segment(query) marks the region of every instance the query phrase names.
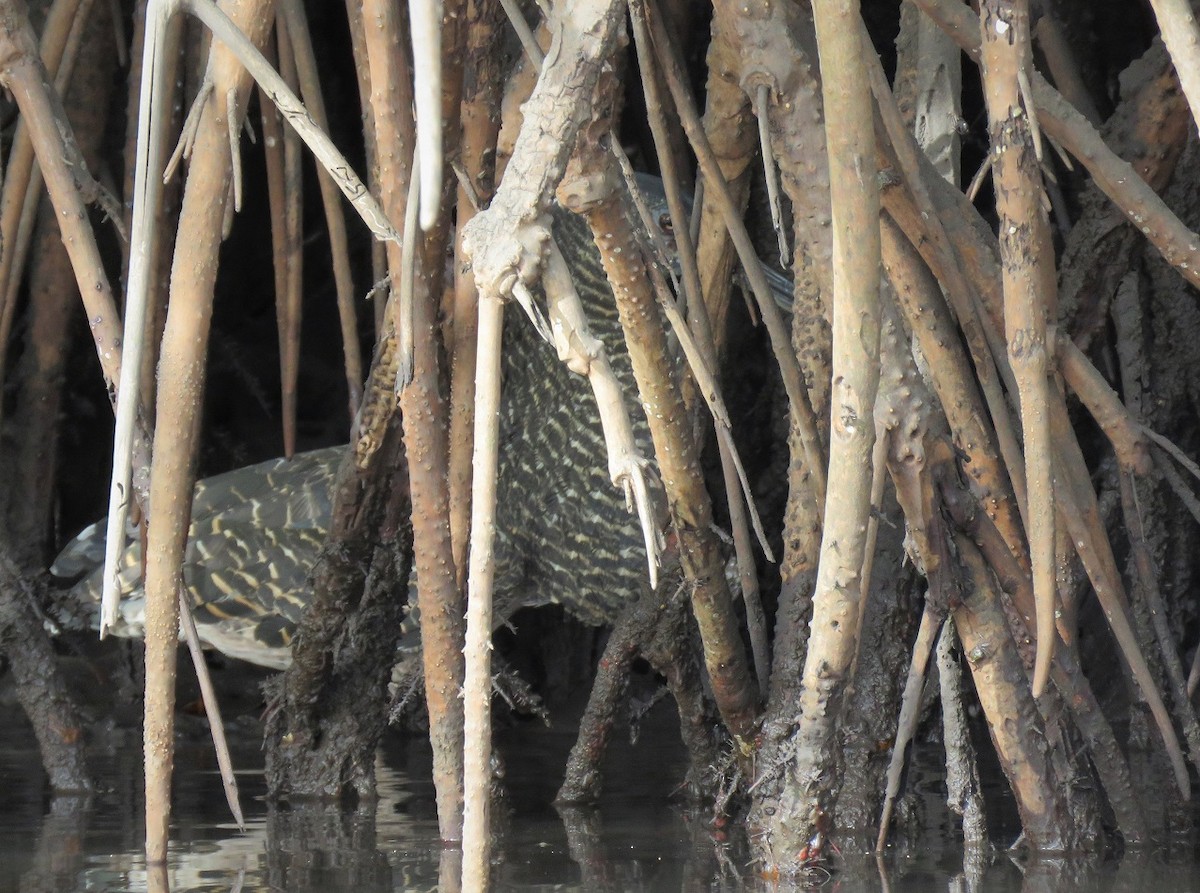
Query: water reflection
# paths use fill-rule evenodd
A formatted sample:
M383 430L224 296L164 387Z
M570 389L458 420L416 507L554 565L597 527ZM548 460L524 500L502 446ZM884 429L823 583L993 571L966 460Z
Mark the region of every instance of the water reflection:
M84 859L84 842L90 803L90 797L64 797L55 798L51 803L49 810L42 819L41 829L32 856L32 863L20 878L19 890L52 890L71 889L74 879L79 875Z
M92 799L48 798L31 735L17 715L0 712L0 891L346 891L458 890L461 854L439 846L427 746L391 740L378 759L379 802L344 812L319 806L271 805L263 797L256 723L245 724L234 739L248 821L246 833L239 833L226 814L219 777L200 727L183 723L175 790L176 818L169 864L149 873L142 858L141 763L136 737L124 730L101 734L90 752L102 784ZM512 795L499 813L494 874L497 890L565 890L616 891L780 889L755 875L742 848L713 834L706 816L667 803L684 767L668 715L657 730L646 730L638 747L617 740L610 764L609 793L597 810L550 807L569 745L570 732L518 726L501 734ZM1170 841L1167 849L1132 851L1120 859L1083 858L1022 861L1002 853L965 854L957 844L936 783L922 782L924 809L920 835L876 858L868 842L845 841L833 872L815 871L798 889L906 891L1152 891L1164 893L1197 889L1195 838Z
M283 891L418 890L439 888L441 853L433 817L409 816L407 803L424 794L424 783L412 783L404 772L381 762L379 766L380 796L378 803L344 811L318 804L269 804L264 800L257 769L240 773L247 809L247 827L244 834L222 813L215 767L198 768L207 754L181 748L181 758L193 764L177 775L176 814L168 865L156 872L147 870L141 851L144 826L140 822L141 798L136 796L134 827L120 835L120 846L106 852L102 843L111 838L110 814L92 806L81 813L91 819L91 831L84 836L85 853L78 863L75 883L60 883L52 889L123 891ZM42 839L62 841L58 831L46 822ZM243 750L237 754L239 766L259 755ZM121 775L126 760L112 766ZM99 800L111 805L111 793ZM23 884L21 889L44 889Z
M143 859L142 772L137 734L127 729L100 730L88 752L100 788L91 800L50 799L38 766L34 741L17 713L0 718L0 862L0 890L215 891L453 890L459 886L460 853L439 844L427 744L392 739L377 758L378 803L346 811L314 805L267 804L263 794L257 724L244 721L231 725L231 739L247 817L246 833L239 832L226 813L218 775L200 724L181 716L174 795L175 812L168 865L149 873ZM570 743L569 729L558 731L520 727L501 733L512 793L499 811L496 874L501 889L678 889L696 862L690 854L693 823L668 804L668 797L683 772L683 755L671 734L654 735L660 746L617 744L611 774L615 794L597 811L575 810L564 820L550 806Z

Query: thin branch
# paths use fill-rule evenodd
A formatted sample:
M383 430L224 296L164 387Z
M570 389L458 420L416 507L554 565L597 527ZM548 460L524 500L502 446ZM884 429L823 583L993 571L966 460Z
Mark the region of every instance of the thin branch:
M234 54L267 93L356 210L377 238L386 241L399 241L400 237L362 182L329 138L314 122L305 107L244 34L209 0L177 0L185 9L203 22Z
M909 745L915 734L930 656L937 641L944 615L934 610L927 600L913 649L897 724L897 730L888 767L886 790L876 843L876 852L883 852L890 827L891 817L899 790Z
M31 231L36 202L30 199L41 192L41 180L28 125L23 119L18 119L9 148L0 201L0 240L5 248L0 253L0 390L2 390L7 366L7 350L17 306L17 292L29 243ZM50 6L41 35L40 56L48 74L53 76L57 73L67 45L75 30L74 23L85 0L59 0Z
M497 55L490 50L501 30L502 17L493 3L476 0L468 4L466 66L463 82L461 164L453 166L460 180L455 219L454 299L451 344L449 464L450 531L454 564L459 589L465 591L470 510L471 453L474 419L475 357L478 320L478 291L463 249L462 235L469 221L485 206L495 189L495 154L500 125L499 109L503 80Z
M755 96L755 114L758 121L760 144L760 152L764 167L764 174L772 223L778 243L780 264L787 268L791 261L782 216L777 170L770 147L769 118L768 114L770 89L766 84L759 84Z
M936 652L942 708L943 732L946 754L947 786L947 803L952 811L962 816L964 846L969 851L982 852L987 844L987 832L982 789L977 761L970 737L967 714L962 699L961 663L958 654L958 641L953 619L947 619L943 625Z
M491 675L492 593L495 570L494 552L501 367L501 345L504 305L496 295L485 290L480 293L473 461L471 526L468 581L468 602L465 655L466 669L464 688L464 797L463 843L463 890L485 890L490 864L491 746Z
M568 178L560 191L569 193L571 207L578 204L590 223L617 303L617 308L654 447L675 533L679 536L680 561L691 590L693 611L704 643L705 658L719 710L734 736L745 737L756 712L753 685L746 672L744 650L733 615L731 599L721 566L721 550L713 532L711 503L699 469L698 447L667 360L669 353L662 324L653 308L654 298L647 286L643 258L624 212L616 201L610 185L619 179L608 155L594 160L580 150L579 169L605 169L609 189L588 190L589 195L577 197ZM650 264L650 282L665 290L660 271ZM736 481L730 493L731 501L738 495ZM754 614L751 592L746 607Z
M1139 645L1129 618L1129 604L1111 545L1100 517L1099 509L1086 464L1070 424L1064 399L1055 389L1052 395L1051 412L1052 437L1055 444L1056 505L1059 522L1068 534L1083 564L1110 628L1153 716L1181 793L1185 799L1190 796L1190 778L1175 729L1154 676Z
M284 448L284 455L290 458L296 450L297 394L300 366L300 344L303 308L303 208L304 190L299 139L293 128L284 128L281 137L282 161L281 232L282 256L276 260L282 267L282 289L276 291L275 298L280 360L281 408ZM292 37L286 17L278 10L275 17L280 76L295 90L298 81ZM231 146L231 158L234 162L236 196L237 172L240 168L235 141ZM230 121L230 141L236 140L236 121Z
M1069 339L1058 338L1056 344L1060 371L1068 384L1106 435L1122 468L1132 470L1141 475L1149 473L1151 462L1146 431L1126 408L1119 397L1079 348Z
M1184 507L1192 516L1196 522L1200 524L1200 500L1188 487L1183 477L1167 459L1168 454L1161 450L1154 453L1155 466L1162 475L1171 489Z
M699 161L706 185L706 195L715 201L734 244L769 334L773 349L781 370L792 413L800 427L807 457L822 503L825 492L825 464L822 460L815 420L791 342L752 243L706 135L694 103L686 88L686 81L673 42L657 14L647 17L652 39L658 51L662 71L671 93L677 112ZM636 23L640 2L630 6Z
M355 295L345 218L334 181L326 171L318 168L318 180L329 239L348 390L349 418L353 418L361 401L363 373L355 307ZM293 46L293 55L302 95L316 125L328 131L328 123L307 16L298 0L285 0L280 5Z
M1166 454L1172 458L1191 475L1200 481L1200 466L1190 457L1169 439L1147 427L1143 427L1142 432L1144 436L1153 442Z
M1028 506L1026 520L1037 610L1037 650L1033 681L1034 698L1040 697L1048 681L1055 640L1054 488L1051 466L1047 316L1056 304L1052 248L1048 223L1040 203L1043 194L1039 169L1034 160L1034 109L1025 105L1020 84L1022 72L1032 68L1027 0L991 0L981 5L983 79L990 124L989 129L996 191L1008 356L1018 388L1024 443Z
M674 146L663 107L657 72L665 63L653 56L647 11L639 4L630 7L651 128L662 172L666 203L672 219L681 222L676 229L675 242L682 275L682 297L689 310L693 338L681 339L686 353L696 347L699 363L691 361L692 369L717 367L715 340L698 269L695 244L690 229L681 223L689 218L679 184ZM772 558L744 472L728 431L722 431L721 417L716 411L719 455L726 484L740 579L747 612L760 695L768 679L765 619L757 589L757 577L746 524L748 514L766 554ZM699 622L709 670L725 680L718 686L720 711L736 737L743 734L755 710L749 706L747 680L743 678L741 648L732 640L727 608L728 596L723 587L711 583L698 585L692 602ZM665 295L660 275L652 268L652 281L669 318L680 315ZM707 388L699 372L696 380L711 408L715 384ZM658 230L657 221L647 221L645 209L638 207L650 234ZM694 510L700 506L693 492L682 501ZM786 379L788 358L799 375L794 356L780 357ZM688 579L696 579L697 567L687 566ZM711 554L711 544L699 547L699 554ZM669 57L664 66L672 71L677 60ZM660 45L660 56L670 56L670 49ZM684 329L674 318L671 323L680 333ZM756 272L761 276L762 268L755 255ZM669 83L679 75L666 74ZM713 575L705 570L703 580Z
M218 700L208 669L197 630L187 590L182 584L178 589L181 626L198 680L205 712L208 719L219 769L227 802L241 832L246 831L244 816L241 808L237 782L233 769Z
M1144 597L1171 690L1175 715L1183 731L1193 766L1200 768L1200 726L1195 709L1188 694L1178 647L1171 629L1167 608L1158 585L1158 576L1148 542L1134 476L1128 471L1122 470L1119 483L1122 507L1137 575L1136 585Z

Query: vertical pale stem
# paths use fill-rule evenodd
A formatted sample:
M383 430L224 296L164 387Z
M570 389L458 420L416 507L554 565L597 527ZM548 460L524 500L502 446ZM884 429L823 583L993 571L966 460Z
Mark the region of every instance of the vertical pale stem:
M450 530L455 569L460 589L465 584L470 516L471 445L473 438L474 383L477 337L478 293L462 244L462 233L475 212L466 190L460 185L456 207L455 271L451 361L451 389L449 454ZM468 2L468 75L463 80L461 161L471 187L483 198L494 190L494 168L488 159L494 159L500 123L498 111L502 78L495 55L487 51L499 32L496 13L485 0Z
M1027 0L986 0L981 10L983 80L989 115L999 230L1008 355L1019 393L1029 505L1026 518L1034 585L1037 643L1033 683L1034 697L1040 696L1048 680L1056 636L1055 613L1054 494L1051 467L1046 318L1054 304L1054 256L1045 212L1030 98L1020 85L1032 72Z
M466 645L466 678L464 688L464 767L463 890L486 890L490 855L491 657L492 599L498 460L498 417L500 402L500 365L503 324L503 304L495 295L482 294L479 306L479 333L476 374L473 467Z
M797 788L794 823L806 840L820 831L821 815L829 809L837 778L827 769L836 759L838 725L852 678L863 606L861 581L866 554L875 431L873 413L879 377L880 283L879 197L876 176L873 113L869 83L862 56L874 50L862 41L858 4L852 0L819 0L813 4L821 65L833 224L833 376L829 474L819 568L813 600L813 617L801 693L802 718L796 736L796 760L789 783ZM799 858L794 854L775 852L782 863Z
M148 534L146 577L146 682L144 738L146 769L147 863L166 861L170 810L170 780L173 763L173 711L178 622L177 590L191 507L193 458L203 396L206 353L223 220L232 177L225 105L228 87L246 84L248 76L230 51L214 45L213 75L216 89L201 118L186 187L171 278L171 302L162 344L151 500L155 521ZM267 33L271 2L247 0L232 5L230 16L252 42L261 43Z

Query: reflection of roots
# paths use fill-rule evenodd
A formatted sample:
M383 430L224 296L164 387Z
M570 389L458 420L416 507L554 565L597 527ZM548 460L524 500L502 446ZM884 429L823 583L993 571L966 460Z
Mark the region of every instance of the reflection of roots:
M440 849L434 817L409 816L409 802L413 797L413 779L387 765L381 754L373 761L379 800L349 811L338 805L298 802L285 805L269 804L265 813L249 820L244 834L223 823L205 828L172 848L168 877L171 890L208 889L216 877L245 890L274 889L293 891L327 890L332 869L339 881L369 889L390 888L397 877L406 879L403 889L434 889L438 879ZM84 889L149 889L142 852L137 844L129 850L104 857L92 856L82 872ZM379 840L404 841L406 846L380 849Z

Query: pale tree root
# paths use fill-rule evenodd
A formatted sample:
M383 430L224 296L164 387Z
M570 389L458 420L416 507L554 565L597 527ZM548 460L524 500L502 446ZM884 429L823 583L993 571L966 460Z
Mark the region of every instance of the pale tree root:
M970 668L998 758L1015 797L1026 843L1037 852L1060 852L1075 849L1080 836L1094 836L1094 829L1074 828L1064 786L1057 777L1044 744L1045 728L1031 693L1026 670L1012 641L997 589L981 554L966 537L958 534L954 540L964 567L964 599L951 613Z
M985 807L975 750L970 738L966 711L963 699L962 671L958 654L960 650L953 622L948 619L943 625L936 649L936 655L943 721L943 735L946 757L947 804L952 811L961 817L964 847L968 853L984 851L987 841Z

